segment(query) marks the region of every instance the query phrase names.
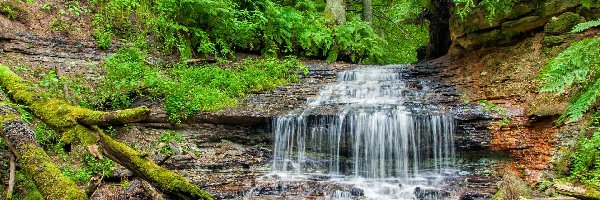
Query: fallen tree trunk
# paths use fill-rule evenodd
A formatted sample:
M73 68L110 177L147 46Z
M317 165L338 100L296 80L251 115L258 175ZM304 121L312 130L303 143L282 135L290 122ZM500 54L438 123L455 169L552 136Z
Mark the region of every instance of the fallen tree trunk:
M32 179L35 183L39 191L48 199L88 199L88 197L78 188L76 184L65 177L57 166L53 164L46 152L38 145L35 139L33 130L21 119L17 110L6 104L0 104L0 127L3 139L5 140L10 151L16 156L21 167Z
M150 109L143 107L111 112L101 112L74 106L58 99L47 98L34 87L13 72L6 66L0 65L0 85L7 90L7 94L16 102L26 105L33 114L55 130L61 132L61 142L70 143L78 139L84 146L91 146L99 142L104 154L112 160L122 165L135 174L148 182L166 195L179 199L212 199L209 194L189 182L185 178L157 165L144 154L136 151L124 144L116 141L105 134L95 125L110 125L131 123L145 119L150 113Z
M71 105L64 101L52 98L44 97L42 92L39 92L37 88L33 87L27 82L13 72L6 66L0 65L0 85L4 87L7 91L7 95L9 95L14 102L28 106L30 111L37 117L44 121L48 125L54 129L62 133L61 143L70 144L76 139L86 146L94 144L98 141L91 131L84 127L84 125L118 125L135 122L145 119L150 113L150 108L142 107L111 112L106 112L96 111Z
M187 181L185 178L175 173L160 167L147 157L147 155L136 151L122 143L115 141L98 129L98 133L103 152L106 156L130 170L135 174L148 181L153 186L158 189L166 195L178 199L211 199L210 194L206 193Z

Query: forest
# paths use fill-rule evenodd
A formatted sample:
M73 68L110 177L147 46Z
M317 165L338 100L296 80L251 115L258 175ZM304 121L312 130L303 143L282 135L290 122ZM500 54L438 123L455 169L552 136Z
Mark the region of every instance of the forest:
M439 199L600 199L600 1L595 0L266 0L0 0L0 199L416 199L420 200Z

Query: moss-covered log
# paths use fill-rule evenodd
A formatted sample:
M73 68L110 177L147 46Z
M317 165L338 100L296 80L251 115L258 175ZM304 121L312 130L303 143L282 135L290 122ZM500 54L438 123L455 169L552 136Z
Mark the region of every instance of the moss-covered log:
M142 107L111 112L106 112L96 111L71 105L63 100L44 97L42 92L39 91L29 83L13 72L6 66L0 65L0 85L6 89L9 96L16 102L28 106L34 115L42 120L54 129L62 133L61 143L68 144L72 143L75 139L79 139L81 143L87 146L96 143L97 139L91 131L81 125L116 125L130 123L142 120L148 117L150 113L150 108Z
M178 199L212 199L210 195L189 182L183 177L175 173L165 169L157 165L144 154L136 151L133 149L125 145L114 140L98 129L98 133L103 152L106 156L124 166L135 174L151 183L153 186L166 195Z
M76 184L65 177L57 166L52 163L49 156L46 153L37 143L35 139L33 130L21 119L17 110L6 104L0 104L0 127L2 135L12 153L18 157L19 164L24 171L29 174L39 190L47 199L88 199L88 197L78 188Z
M69 143L77 139L84 145L88 146L99 142L104 154L112 160L122 165L138 176L149 182L155 187L162 192L177 199L212 199L209 194L189 182L183 177L157 165L143 154L134 150L122 143L116 141L105 134L96 125L122 124L134 122L145 119L150 113L150 109L144 107L112 112L105 112L95 111L70 105L64 101L57 99L44 98L43 94L9 69L8 67L0 65L0 85L8 91L8 96L18 103L25 104L32 113L54 129L62 133L62 142Z

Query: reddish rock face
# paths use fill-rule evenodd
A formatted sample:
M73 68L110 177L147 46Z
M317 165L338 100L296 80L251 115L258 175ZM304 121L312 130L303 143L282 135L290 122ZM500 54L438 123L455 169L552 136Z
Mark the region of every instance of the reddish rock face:
M565 126L556 126L556 120L563 112L568 101L566 97L552 94L539 92L538 72L545 63L559 52L560 48L546 49L542 46L543 32L513 45L506 47L486 48L471 52L466 56L449 60L445 72L452 75L446 80L456 86L463 99L468 100L475 104L479 101L488 101L506 110L504 115L498 114L492 115L488 128L491 132L491 140L488 148L495 151L507 151L512 161L508 164L509 171L522 177L530 183L534 183L543 176L543 172L552 170L552 158L557 151L559 143L573 137L577 131L576 124ZM511 121L501 126L503 118L507 118Z

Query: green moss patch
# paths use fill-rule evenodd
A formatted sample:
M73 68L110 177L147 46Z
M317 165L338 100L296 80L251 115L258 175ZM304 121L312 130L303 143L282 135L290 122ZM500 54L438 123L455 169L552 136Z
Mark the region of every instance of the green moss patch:
M585 22L585 18L577 14L570 12L566 12L555 18L553 18L545 25L544 30L545 33L551 35L560 35L571 31L573 27L580 23Z

